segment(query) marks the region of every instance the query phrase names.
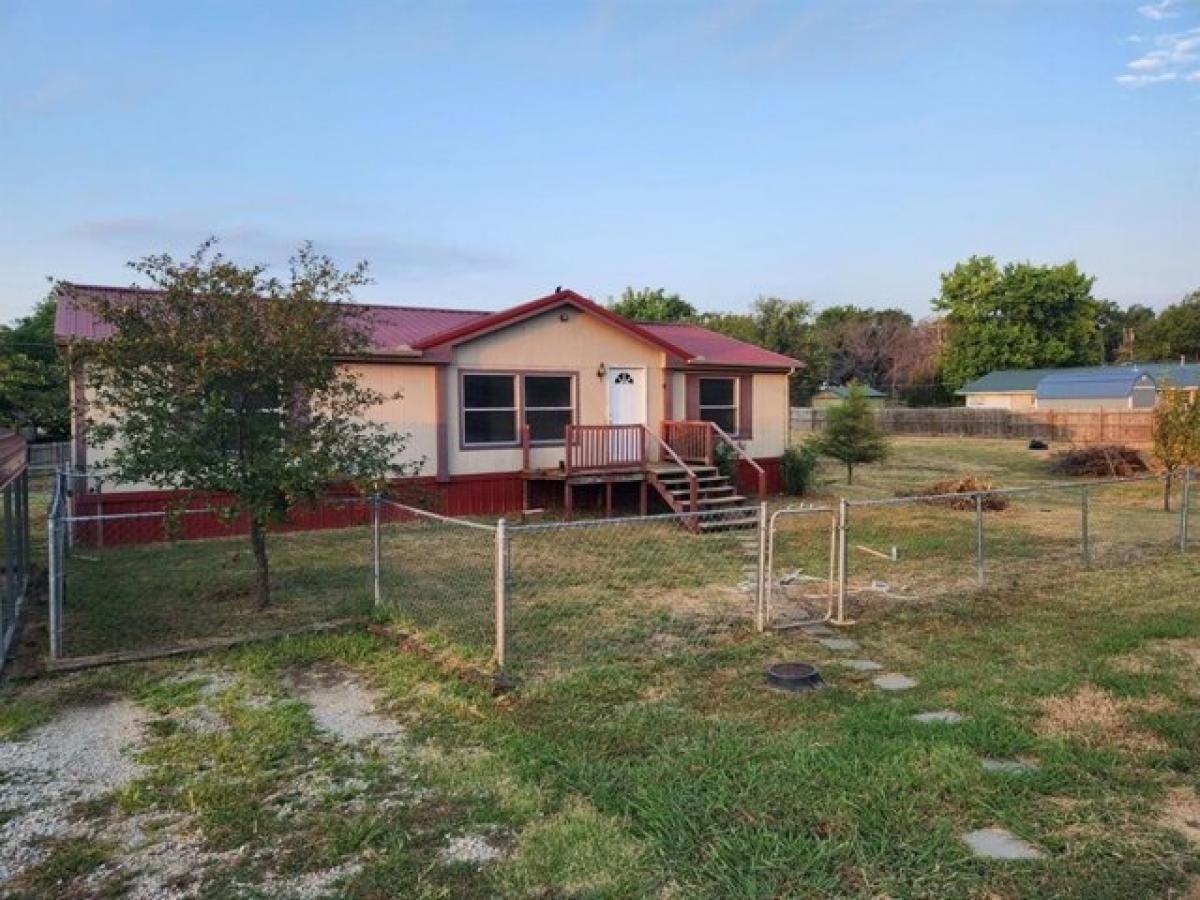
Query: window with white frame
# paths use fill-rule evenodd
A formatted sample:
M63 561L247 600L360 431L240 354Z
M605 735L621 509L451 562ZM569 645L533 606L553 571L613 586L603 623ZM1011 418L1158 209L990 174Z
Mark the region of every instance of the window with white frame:
M699 379L699 416L701 420L713 422L730 435L736 435L738 430L737 377L705 377Z
M517 443L517 415L516 376L511 374L464 374L462 378L463 418L463 446L488 446L512 444Z
M528 426L531 443L560 443L564 441L566 425L572 424L574 415L574 378L569 375L526 375L522 378L524 423Z

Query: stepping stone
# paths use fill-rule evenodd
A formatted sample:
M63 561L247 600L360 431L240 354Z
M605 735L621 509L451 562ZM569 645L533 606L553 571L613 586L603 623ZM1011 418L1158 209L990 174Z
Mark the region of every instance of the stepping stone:
M959 713L951 710L943 710L922 713L911 716L916 721L925 724L955 724L959 723L963 720L963 716Z
M880 689L888 691L898 691L910 689L914 687L919 683L916 680L901 674L886 674L873 679L873 684Z
M840 665L853 670L863 672L879 671L883 669L882 664L876 662L868 659L855 659L853 660L845 660L839 661Z
M802 626L802 630L808 635L816 637L827 637L836 635L838 633L824 624L813 624L811 625Z
M1013 759L985 758L980 762L983 770L989 772L1009 774L1022 774L1040 771L1040 764Z
M856 650L860 648L859 643L853 639L843 638L824 638L819 641L820 644L830 650L839 651L845 651Z
M1041 858L1043 854L1034 846L1003 829L995 828L988 828L962 834L962 839L977 857L1004 860L1028 860Z

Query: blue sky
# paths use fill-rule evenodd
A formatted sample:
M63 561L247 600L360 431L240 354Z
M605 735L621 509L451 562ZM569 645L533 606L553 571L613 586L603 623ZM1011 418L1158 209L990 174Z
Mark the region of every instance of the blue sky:
M128 283L125 260L160 250L185 251L212 232L235 258L280 261L307 238L344 263L366 257L377 278L362 300L493 309L567 285L602 300L628 284L666 286L706 309L742 310L760 292L832 303L890 304L924 315L942 272L973 252L1041 262L1076 258L1105 297L1161 305L1200 285L1200 0L981 0L625 2L333 3L309 2L0 2L0 319L12 318L44 294L46 275L87 282Z

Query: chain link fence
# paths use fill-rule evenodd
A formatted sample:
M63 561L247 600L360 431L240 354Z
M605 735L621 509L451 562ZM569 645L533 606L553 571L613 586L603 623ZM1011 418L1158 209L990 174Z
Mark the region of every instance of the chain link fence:
M29 473L23 458L11 458L0 465L0 546L3 562L3 580L0 599L0 674L4 671L20 631L23 612L33 583L32 571L33 559L30 536L30 484Z
M104 513L96 498L79 513L65 476L57 479L49 518L52 657L124 652L374 615L392 620L430 646L478 668L494 666L521 678L568 671L579 662L620 665L692 646L720 646L748 632L823 622L846 624L878 605L924 601L985 586L1008 587L1056 578L1089 566L1121 567L1190 547L1191 473L1169 479L1159 475L947 494L841 501L836 505L757 506L702 513L572 521L489 521L445 517L389 498L333 497L297 511L269 540L273 591L268 609L255 608L255 566L243 525L208 507L166 512Z
M846 501L833 511L834 548L830 568L835 584L833 621L846 621L876 605L927 600L984 586L1010 588L1046 582L1089 567L1115 568L1144 563L1158 553L1187 550L1193 543L1190 526L1192 473L1174 476L1156 475L947 494Z

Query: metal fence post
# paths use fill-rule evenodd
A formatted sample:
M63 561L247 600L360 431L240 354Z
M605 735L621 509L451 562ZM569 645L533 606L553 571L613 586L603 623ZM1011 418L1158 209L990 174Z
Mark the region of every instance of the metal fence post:
M1191 483L1191 467L1185 467L1183 473L1180 507L1179 540L1179 546L1180 552L1186 552L1189 538L1189 514Z
M758 577L755 623L756 631L761 633L765 630L766 622L766 602L767 592L770 588L769 581L771 576L767 562L767 551L769 538L768 525L768 506L767 502L761 502L759 506L758 537L758 557L757 561Z
M837 615L831 622L837 625L848 625L853 623L845 618L845 604L848 580L848 545L849 505L846 498L841 498L839 502L838 515L838 558Z
M376 493L371 499L372 556L373 599L375 607L379 608L382 604L381 577L381 497Z
M974 498L975 512L975 541L977 580L979 587L985 586L985 562L983 494L977 493Z
M1087 485L1083 485L1081 489L1080 502L1080 531L1082 564L1086 568L1091 568L1091 550L1089 528L1089 491Z
M494 619L495 645L494 653L496 666L501 670L505 665L507 615L506 617L508 572L507 535L507 523L503 517L497 521L495 533L495 581L494 585L495 603Z
M48 606L49 628L49 654L51 659L59 659L62 654L62 641L63 585L62 572L64 564L63 551L63 528L56 503L47 521L48 533Z

